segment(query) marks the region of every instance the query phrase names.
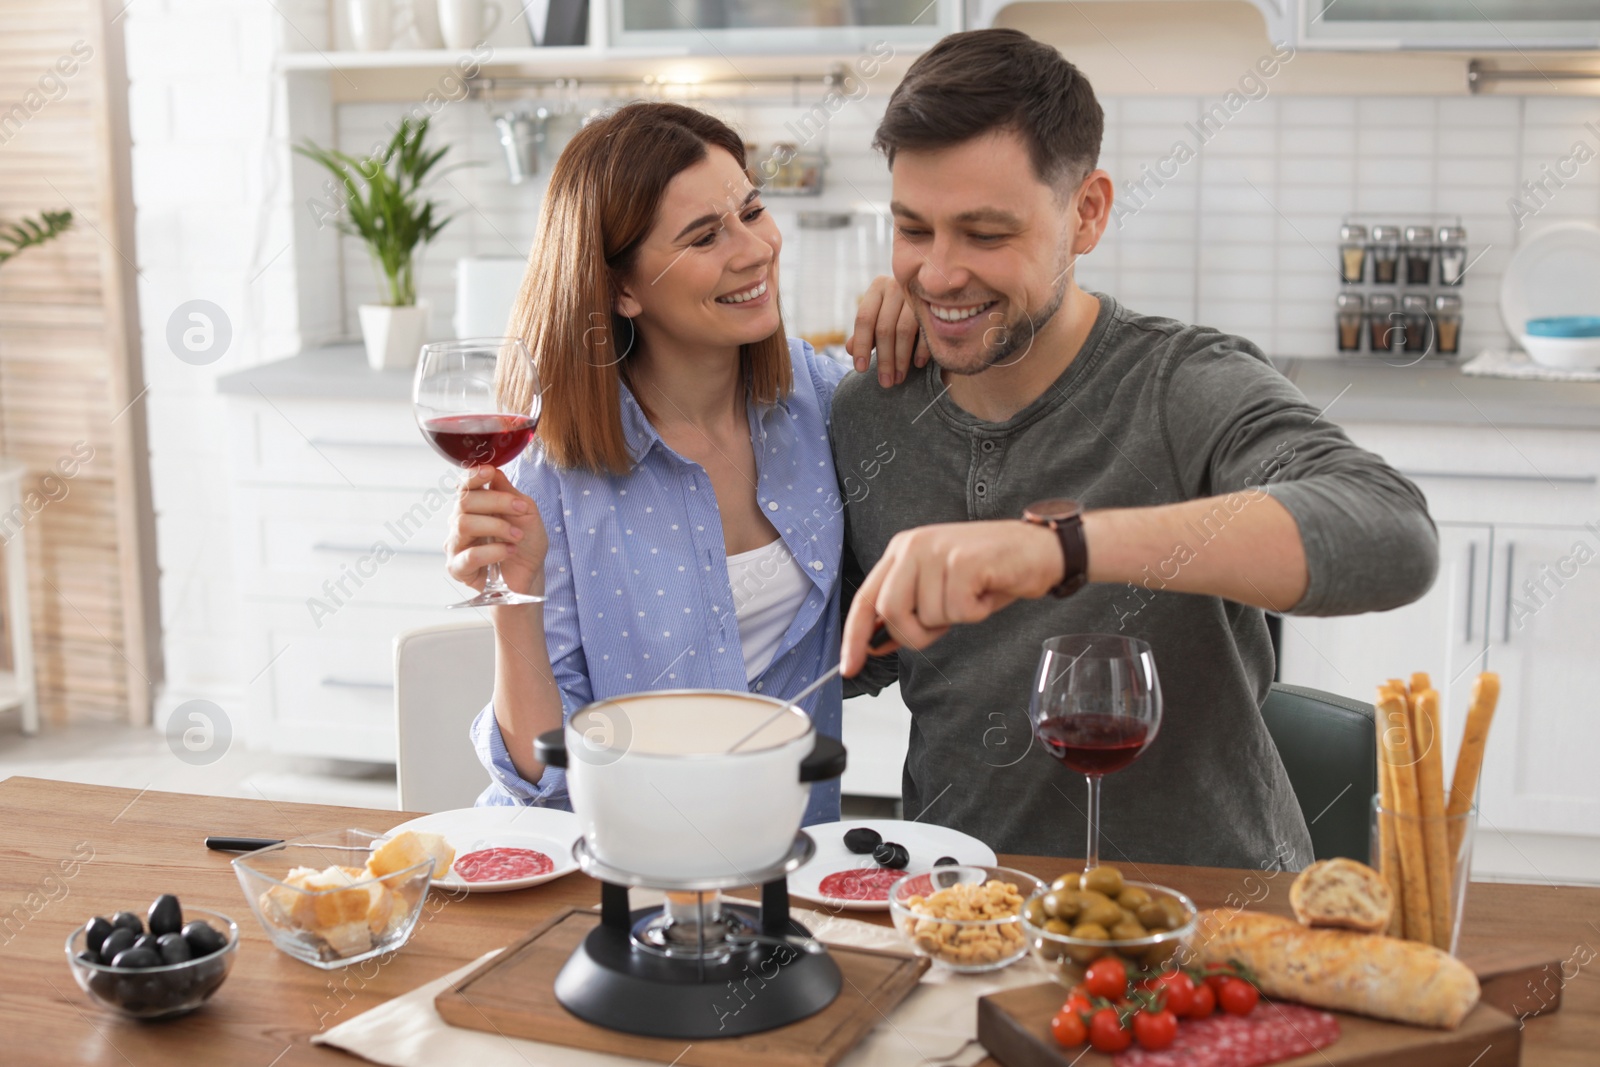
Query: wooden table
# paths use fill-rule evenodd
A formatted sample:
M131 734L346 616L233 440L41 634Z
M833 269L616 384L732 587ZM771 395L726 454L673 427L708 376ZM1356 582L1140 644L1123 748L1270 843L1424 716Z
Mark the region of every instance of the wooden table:
M311 1035L443 974L512 939L558 908L597 903L598 885L579 873L524 892L467 896L426 915L406 947L381 968L373 961L332 973L314 969L273 949L248 909L226 855L207 851L201 841L207 832L289 838L349 827L383 831L411 816L397 812L132 791L15 777L0 783L0 1061L8 1064L102 1064L120 1067L212 1063L252 1067L358 1063L347 1054L308 1044ZM97 1008L76 986L64 961L63 944L75 927L94 914L144 909L157 894L172 891L190 905L214 908L234 917L243 933L238 960L226 985L203 1010L174 1020L144 1025ZM1579 1067L1600 1061L1600 962L1600 889L1483 883L1471 887L1462 954L1531 946L1568 961L1560 1012L1526 1021L1523 1062L1531 1067ZM1252 907L1287 913L1288 875L1235 870L1146 866L1140 872L1147 880L1183 888L1202 906L1249 902ZM1001 857L1002 862L1050 879L1076 864L1059 858ZM1541 997L1531 990L1521 1010L1537 1011Z

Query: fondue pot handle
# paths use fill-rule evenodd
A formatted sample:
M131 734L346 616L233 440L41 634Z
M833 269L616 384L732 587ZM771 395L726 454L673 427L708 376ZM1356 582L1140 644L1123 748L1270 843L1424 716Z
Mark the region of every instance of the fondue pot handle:
M812 752L802 760L799 770L799 782L804 783L828 780L839 777L845 771L847 760L846 750L841 740L818 733Z
M568 754L565 742L564 729L555 729L536 736L534 746L534 754L539 761L546 766L565 769L568 765Z

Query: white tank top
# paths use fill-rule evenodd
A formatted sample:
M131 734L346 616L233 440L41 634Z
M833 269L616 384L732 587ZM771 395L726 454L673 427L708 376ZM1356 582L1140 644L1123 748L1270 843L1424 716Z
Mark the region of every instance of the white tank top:
M748 680L753 680L770 665L781 641L809 591L811 582L781 539L751 551L726 557L727 566Z

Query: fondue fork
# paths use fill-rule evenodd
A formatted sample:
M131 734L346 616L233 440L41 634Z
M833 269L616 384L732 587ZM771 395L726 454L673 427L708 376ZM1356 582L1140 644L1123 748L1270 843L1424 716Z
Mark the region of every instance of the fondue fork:
M745 743L758 734L787 711L789 706L797 706L840 673L842 664L841 660L788 701L787 706L779 709L752 730L738 740L727 750L728 755L735 752ZM892 641L886 623L876 629L869 640L869 654L884 655L891 649L883 648Z

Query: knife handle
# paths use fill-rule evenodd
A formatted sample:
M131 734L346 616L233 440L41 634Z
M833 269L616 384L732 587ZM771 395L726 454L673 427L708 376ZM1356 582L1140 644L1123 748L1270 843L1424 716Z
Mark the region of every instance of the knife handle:
M205 838L205 844L208 849L219 851L250 852L281 844L283 839L274 839L212 835Z

